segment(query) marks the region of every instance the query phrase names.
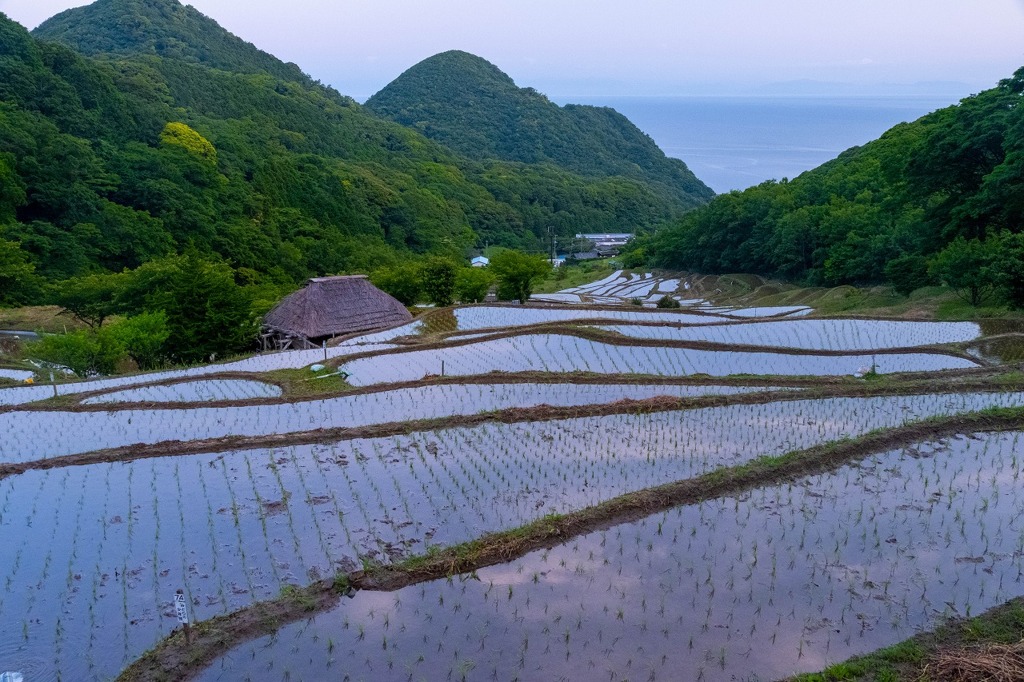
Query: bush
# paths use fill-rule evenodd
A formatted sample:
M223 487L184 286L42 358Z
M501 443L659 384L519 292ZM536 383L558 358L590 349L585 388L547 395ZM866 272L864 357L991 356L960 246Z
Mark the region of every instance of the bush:
M84 378L99 374L111 374L115 372L119 363L126 358L125 346L105 328L100 330L86 329L65 334L45 335L38 341L26 345L27 354L38 359L68 368L80 378Z
M934 282L933 278L929 275L928 260L920 255L903 255L892 260L887 263L884 270L885 277L892 285L894 290L901 295L907 296L917 289L928 286Z
M498 297L503 300L519 300L522 304L528 300L534 287L551 269L550 263L542 256L530 255L517 251L507 250L494 255L491 259L489 267L498 280Z
M477 303L484 300L494 280L494 275L485 268L470 268L462 268L458 273L456 279L456 289L459 301L463 303Z
M457 277L459 270L459 265L450 258L440 257L431 257L420 269L420 278L422 290L428 301L439 307L449 306L454 302L456 291Z
M146 370L155 368L163 364L167 354L166 343L170 335L166 314L162 311L155 311L141 314L116 323L104 331L112 335L123 347L126 354L142 369Z
M657 301L656 307L663 309L678 309L682 306L679 301L667 295L665 295Z
M392 267L382 268L374 271L370 276L371 282L377 287L407 306L411 306L418 302L422 295L421 277L419 268L411 263L405 263Z

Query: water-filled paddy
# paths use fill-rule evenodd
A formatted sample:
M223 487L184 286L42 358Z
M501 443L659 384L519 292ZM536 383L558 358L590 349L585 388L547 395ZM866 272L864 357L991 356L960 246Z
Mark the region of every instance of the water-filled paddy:
M577 538L550 550L537 551L507 565L481 569L471 576L416 585L391 593L362 592L330 612L282 628L276 635L240 646L215 663L200 679L318 679L332 667L354 679L531 679L774 680L899 641L949 615L976 613L1024 592L1024 558L1020 452L1022 433L1012 433L934 443L884 453L836 472L679 509Z
M351 375L348 381L358 386L420 379L428 375L476 375L496 371L513 372L524 371L620 373L633 373L666 376L755 374L799 376L852 374L872 362L870 357L852 355L847 357L774 353L751 353L611 344L560 334L528 334L439 349L419 350L393 355L360 358L343 365ZM963 369L978 366L969 360L941 354L921 352L879 355L875 359L878 373L935 371L945 369Z
M60 384L57 391L61 395L68 395L182 378L196 378L215 373L226 372L262 372L290 368L297 368L324 361L325 355L324 350L306 350L267 353L236 361L191 368ZM18 405L45 399L53 396L53 387L45 385L30 386L0 389L0 405ZM394 348L393 344L385 342L362 343L364 336L340 346L327 348L327 358L338 358L359 353L384 350ZM381 332L379 336L395 336L412 333L414 327L409 326L386 332Z
M0 367L0 378L7 379L14 381L24 381L33 377L35 373L33 371L10 369Z
M21 462L137 444L181 439L184 424L190 440L236 436L254 436L343 427L351 427L471 414L483 411L543 405L568 406L611 403L626 399L637 400L659 396L692 397L711 395L732 395L765 389L723 386L688 386L625 384L457 384L419 387L298 402L225 407L203 407L176 409L122 409L103 412L0 412L0 462ZM173 389L180 385L159 388Z
M815 319L692 327L609 325L600 328L634 338L685 341L704 341L723 344L751 345L820 350L867 350L911 347L966 342L977 338L981 331L977 324L965 322L931 322L841 319Z
M464 331L488 328L503 327L509 328L554 322L572 322L582 320L612 320L625 322L662 322L680 324L712 324L729 322L727 318L708 314L702 315L668 311L649 311L641 309L625 310L603 310L577 309L569 306L561 307L526 307L505 305L507 306L474 306L456 309L454 313L457 323L457 329Z
M381 561L475 538L487 532L517 526L546 514L581 508L630 491L740 463L762 454L775 454L932 415L1024 403L1021 393L815 400L509 425L495 424L333 444L101 464L32 472L0 480L0 532L6 541L0 571L7 578L0 599L0 651L11 652L11 665L36 666L40 679L53 679L58 669L66 679L107 679L177 625L169 602L178 587L188 591L196 618L205 618L278 594L283 584L305 584L340 569L353 568L363 556Z
M108 393L83 400L83 404L94 404L136 402L198 402L232 400L243 400L280 397L282 393L280 387L262 382L243 380L221 379L180 383L165 385L147 386Z
M170 599L184 588L200 620L371 561L387 562L608 500L627 492L922 418L1024 403L1022 393L949 394L898 397L809 399L677 411L445 429L322 444L64 467L0 478L0 575L0 669L22 669L31 680L109 679L177 625ZM741 679L756 671L772 678L896 641L946 611L978 610L1019 593L1022 532L1019 519L1017 435L923 446L792 485L768 487L589 535L558 548L477 572L481 580L441 582L388 594L362 593L333 612L227 654L206 675L219 679L319 679L335 670L356 679L567 678ZM328 358L396 349L396 338L409 334L608 319L619 332L656 338L841 351L839 356L719 352L600 343L565 335L530 334L454 347L380 355L342 363L356 385L398 381L443 373L451 375L526 370L659 374L851 374L872 360L852 351L969 341L978 336L976 326L839 320L789 320L756 324L685 312L479 306L440 313L327 349ZM21 462L137 443L265 435L463 415L511 407L588 405L659 396L693 396L765 390L708 386L553 384L440 385L286 403L265 382L205 377L212 372L300 367L324 360L323 350L266 354L233 363L59 386L60 393L114 389L98 400L195 401L259 398L258 404L229 407L166 406L165 410L117 403L92 412L0 412L0 461ZM977 366L967 360L934 352L876 355L881 373ZM583 296L658 295L674 284L641 276L611 279ZM0 404L48 398L51 386L0 389ZM180 376L196 379L168 387L137 384ZM787 313L759 307L751 316Z

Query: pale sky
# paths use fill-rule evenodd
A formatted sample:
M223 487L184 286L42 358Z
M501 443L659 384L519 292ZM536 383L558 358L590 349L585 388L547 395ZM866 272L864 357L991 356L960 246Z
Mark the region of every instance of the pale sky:
M724 92L742 94L781 82L807 80L872 87L937 81L958 82L960 86L945 86L964 95L992 86L1024 64L1024 0L775 0L439 0L191 0L191 4L235 34L361 101L417 62L444 50L461 49L484 57L513 77L520 86L531 86L551 96L680 95ZM88 3L77 0L0 0L0 12L30 28L63 9Z

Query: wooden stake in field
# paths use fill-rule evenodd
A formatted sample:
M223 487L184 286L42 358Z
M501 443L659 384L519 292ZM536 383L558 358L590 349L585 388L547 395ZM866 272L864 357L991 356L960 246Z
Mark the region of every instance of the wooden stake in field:
M185 596L182 589L178 589L175 595L175 607L177 618L184 628L185 637L188 644L192 644L192 636Z

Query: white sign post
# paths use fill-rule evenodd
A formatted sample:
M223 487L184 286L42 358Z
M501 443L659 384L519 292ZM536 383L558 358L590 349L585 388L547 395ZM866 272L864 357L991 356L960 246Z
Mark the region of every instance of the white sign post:
M178 621L184 626L184 630L187 642L191 644L191 630L187 606L185 596L182 589L178 589L175 595L175 609Z

